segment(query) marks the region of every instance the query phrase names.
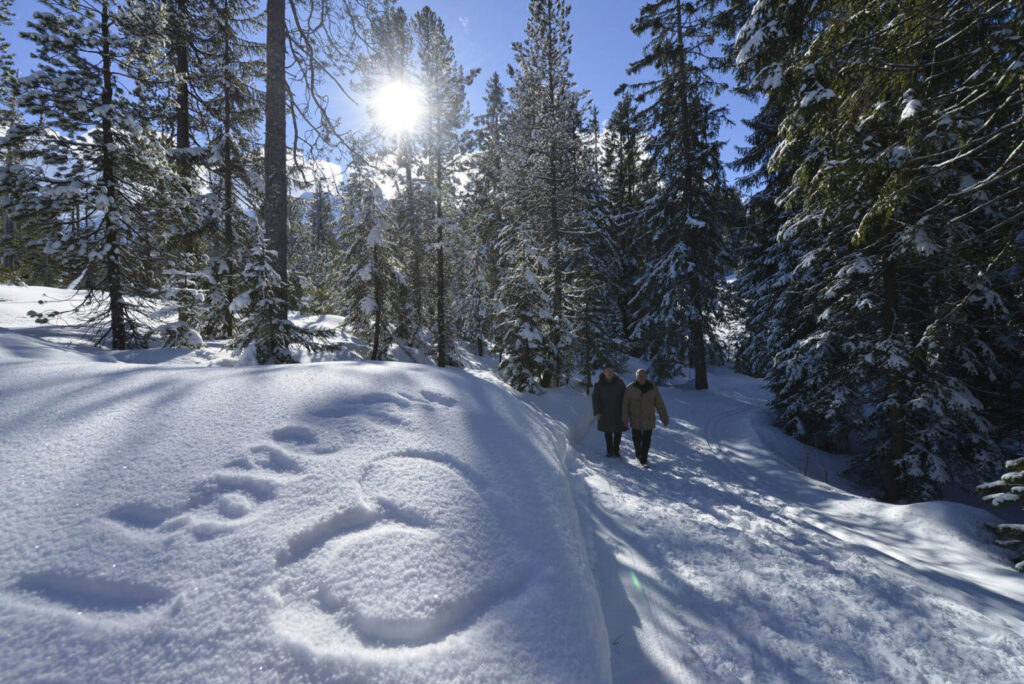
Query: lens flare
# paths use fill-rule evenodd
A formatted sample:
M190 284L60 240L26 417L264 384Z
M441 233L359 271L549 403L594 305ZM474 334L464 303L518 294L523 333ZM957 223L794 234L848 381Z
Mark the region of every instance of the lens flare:
M386 83L378 90L371 103L371 109L374 120L391 134L400 134L410 131L415 127L423 112L422 96L419 90L407 82L397 80Z

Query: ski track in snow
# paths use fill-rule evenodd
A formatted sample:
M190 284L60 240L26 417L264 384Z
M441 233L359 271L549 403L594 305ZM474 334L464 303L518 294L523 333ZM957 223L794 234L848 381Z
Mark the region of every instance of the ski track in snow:
M956 559L917 554L913 526L894 527L890 539L879 542L877 515L912 514L913 506L901 507L865 500L803 475L767 449L759 434L775 431L756 380L721 374L708 392L663 390L673 424L655 429L650 472L638 468L626 433L622 460L599 457L585 461L583 472L590 489L599 555L597 570L612 649L614 681L948 681L949 673L971 669L981 680L1011 682L1024 672L1024 636L1018 633L1024 614L1022 601L981 590L980 605L970 605L979 589L958 573ZM576 446L588 453L600 453L601 435L592 433ZM807 448L779 433L771 437L797 451ZM980 528L976 539L952 541L981 547L985 544Z

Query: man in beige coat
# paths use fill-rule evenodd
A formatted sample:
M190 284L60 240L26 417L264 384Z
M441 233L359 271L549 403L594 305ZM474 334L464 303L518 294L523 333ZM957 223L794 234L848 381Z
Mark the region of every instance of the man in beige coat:
M636 381L627 386L623 402L622 419L624 425L632 428L632 434L636 455L641 465L648 468L648 455L653 431L656 425L656 409L665 427L670 423L666 407L657 387L647 379L647 371L639 368L636 372Z

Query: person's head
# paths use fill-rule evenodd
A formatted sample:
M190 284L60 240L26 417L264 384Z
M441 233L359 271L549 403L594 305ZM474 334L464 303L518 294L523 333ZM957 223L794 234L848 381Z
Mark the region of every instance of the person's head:
M615 367L609 364L605 364L603 368L603 374L606 379L609 380L613 379L615 376Z
M636 370L635 376L638 384L646 384L647 380L647 370L642 368Z

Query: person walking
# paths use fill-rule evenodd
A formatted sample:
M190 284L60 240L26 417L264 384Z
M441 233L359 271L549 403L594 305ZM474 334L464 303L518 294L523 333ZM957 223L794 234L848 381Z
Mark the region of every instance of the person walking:
M656 425L656 410L665 426L669 426L669 419L666 407L657 387L647 379L647 370L638 369L635 375L637 379L626 388L622 410L622 422L625 427L631 427L636 457L642 466L649 467L648 457L653 431Z
M592 400L593 406L593 412L598 421L598 430L604 433L606 446L606 457L620 457L620 444L624 427L621 421L623 401L626 389L625 383L616 375L614 366L606 364L593 390Z

